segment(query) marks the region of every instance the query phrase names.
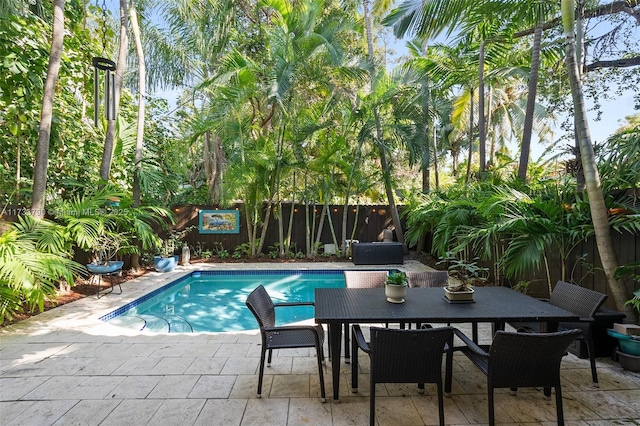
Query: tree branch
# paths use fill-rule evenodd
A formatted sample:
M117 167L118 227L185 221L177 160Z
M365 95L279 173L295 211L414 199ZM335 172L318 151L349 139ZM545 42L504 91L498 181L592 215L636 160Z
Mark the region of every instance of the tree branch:
M613 60L597 61L587 65L587 71L592 71L596 69L603 68L620 68L636 66L640 65L640 56L635 57L622 59Z
M615 1L611 3L597 7L593 9L585 10L584 18L590 18L609 15L623 12L628 14L636 19L638 25L640 25L640 10L633 9L640 4L640 0L623 0L621 1ZM561 25L561 18L559 17L543 24L543 31ZM532 27L514 34L514 38L518 38L533 34L535 29Z

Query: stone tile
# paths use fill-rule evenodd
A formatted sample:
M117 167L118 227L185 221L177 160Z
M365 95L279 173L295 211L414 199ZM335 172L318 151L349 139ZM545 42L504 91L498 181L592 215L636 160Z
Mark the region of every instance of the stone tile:
M369 397L344 397L346 398L341 398L338 404L326 402L331 405L332 423L334 426L363 425L369 424Z
M249 349L251 345L247 343L237 344L239 343L223 343L220 347L216 352L214 356L217 357L242 357L246 356Z
M377 423L382 426L385 425L391 425L395 426L400 425L417 425L422 424L422 420L411 398L399 397L389 397L387 398L376 398L376 408L375 412Z
M219 374L226 362L226 359L222 358L213 358L210 357L206 358L195 358L189 366L185 372L185 374Z
M35 403L32 401L4 401L0 403L0 424L5 425L11 421L15 418L21 416L22 414L27 412L28 408Z
M114 388L110 393L114 398L125 399L136 399L138 398L143 399L147 397L154 388L155 388L162 378L162 376L127 376L121 381L119 385Z
M596 414L596 417L593 416L580 418L589 420L607 419L625 417L633 417L640 416L640 389L633 391L603 392L573 392L566 394L566 398L571 398L583 405Z
M69 425L84 426L99 425L113 410L122 401L119 399L111 399L109 400L86 400L80 401L55 422L54 425Z
M111 375L117 369L126 361L124 358L116 357L110 358L90 358L90 362L86 364L75 373L75 375Z
M184 346L185 350L184 355L190 356L196 358L209 358L214 356L219 349L221 345L220 343L192 343Z
M159 357L180 357L185 354L186 350L186 346L179 344L171 344L169 345L161 345L157 350L153 352L152 356Z
M252 399L248 400L247 404L241 424L243 426L285 425L287 424L289 401L287 398L262 398L258 399Z
M175 376L164 376L148 396L148 398L155 399L163 398L170 399L182 399L187 398L193 387L198 380L200 376L194 375L177 375Z
M17 416L11 421L2 426L39 426L52 424L56 421L74 406L79 401L75 400L64 400L60 399L55 401L38 401L34 403L29 407L27 412Z
M221 370L220 374L235 374L239 375L252 374L257 374L259 367L259 359L255 358L228 358L225 363ZM264 372L265 375L272 372L273 365L272 363L272 367L265 367Z
M299 398L290 398L287 426L288 425L305 425L312 424L318 426L326 425L331 426L332 422L331 403L322 403L319 399Z
M84 368L93 361L91 358L61 357L54 356L56 357L51 357L38 364L41 368L37 374L47 376L73 375Z
M222 399L228 398L234 385L237 376L233 375L229 376L205 375L207 376L201 376L192 389L188 396L190 398Z
M437 392L425 393L425 395L413 396L411 398L424 424L431 425L435 425L439 424L439 414ZM444 397L444 414L446 424L468 424L467 419L459 408L450 397Z
M123 379L123 377L99 376L61 376L52 378L24 396L23 399L42 400L71 399L101 399L106 397Z
M183 374L191 364L193 362L193 358L177 357L170 357L162 358L152 369L149 374L154 375L164 375L179 374Z
M231 392L228 398L253 399L257 396L258 375L238 375ZM262 393L266 396L268 395L272 384L273 376L269 375L270 376L265 375L263 381L263 386Z
M190 425L194 423L205 403L205 399L169 399L164 401L148 423L152 425L177 426Z
M157 357L151 358L133 357L126 360L122 365L112 372L113 375L148 375L153 369L162 359Z
M247 403L246 399L211 399L206 401L193 426L233 426L241 424L244 413Z
M128 357L127 349L131 347L131 343L103 343L99 345L99 346L92 350L88 350L85 352L85 356L95 358L120 358L126 355Z
M27 394L48 381L51 377L46 377L38 377L0 378L0 401L13 401L21 399Z
M269 398L288 397L299 397L308 398L310 395L310 386L309 375L298 375L289 374L285 375L274 375L271 390L269 394ZM263 396L265 393L263 389Z
M101 424L101 426L144 425L148 424L151 419L165 400L159 399L133 399L123 401L107 416Z

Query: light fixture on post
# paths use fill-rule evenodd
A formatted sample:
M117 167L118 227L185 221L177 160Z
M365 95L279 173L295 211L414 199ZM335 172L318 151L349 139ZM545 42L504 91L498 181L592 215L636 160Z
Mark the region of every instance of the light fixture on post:
M115 79L116 65L114 61L104 57L92 57L92 65L94 69L94 125L98 126L101 96L100 95L101 80L103 80L104 92L104 115L107 120L115 120L116 114L116 95ZM103 0L101 9L102 13L102 36L103 50L102 54L104 55L106 50L107 16L105 0ZM101 79L102 72L104 72L103 78ZM98 7L97 0L96 7Z

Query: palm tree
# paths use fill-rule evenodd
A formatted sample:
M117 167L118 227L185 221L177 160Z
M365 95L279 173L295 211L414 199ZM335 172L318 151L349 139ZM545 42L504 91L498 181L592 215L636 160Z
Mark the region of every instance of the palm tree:
M44 89L40 123L39 125L37 149L34 169L31 214L37 218L43 218L45 214L45 199L47 179L50 133L53 114L54 97L57 79L61 63L61 58L63 49L64 27L64 12L65 0L54 0L53 31L48 69Z
M67 241L64 233L60 226L46 219L38 219L28 216L21 216L7 231L0 235L0 325L6 319L12 319L13 315L22 310L22 303L26 302L29 310L33 312L36 308L43 312L45 301L55 295L58 283L62 281L71 286L76 278L85 270L82 266L71 259L66 247Z
M115 110L117 116L123 83L123 78L126 68L126 59L128 48L128 28L127 5L127 0L120 0L119 15L120 13L120 40L115 74ZM100 178L105 182L109 181L111 167L115 145L116 133L116 120L107 120L107 127L100 170Z
M561 4L563 25L566 39L566 64L570 82L574 109L577 139L579 145L587 192L598 250L603 269L617 309L624 310L628 319L635 319L635 314L630 306L625 306L625 302L630 298L623 284L615 278L615 271L618 267L615 250L612 242L609 220L596 163L594 151L590 135L584 102L584 97L576 59L575 22L575 0L562 0Z
M135 156L134 160L135 168L133 186L133 191L134 207L139 207L141 200L140 175L142 170L143 148L145 113L146 79L146 69L145 58L140 31L140 27L135 2L131 0L129 7L129 13L136 51L138 71L138 101L137 124Z

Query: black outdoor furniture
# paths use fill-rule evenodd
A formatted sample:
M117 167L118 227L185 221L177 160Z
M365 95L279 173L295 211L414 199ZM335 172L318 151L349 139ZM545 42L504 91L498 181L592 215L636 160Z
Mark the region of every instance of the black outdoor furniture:
M406 274L408 279L409 287L420 288L444 287L448 283L449 276L447 271L440 271L434 270L432 271L408 271ZM422 324L417 323L415 328L420 328ZM411 328L411 324L409 324L409 328Z
M568 347L582 332L577 329L551 333L517 333L502 331L497 331L488 352L481 348L459 330L455 330L455 334L466 344L461 350L487 377L488 406L489 414L489 425L495 425L494 402L494 388L511 388L513 393L519 387L545 387L545 395L550 398L550 387L555 388L557 419L558 425L564 425L561 387L560 370L561 361L566 352Z
M582 330L577 340L584 340L587 345L587 349L590 361L592 376L592 380L595 387L599 387L595 359L595 352L593 340L593 332L594 316L596 312L604 303L607 297L606 295L577 285L562 281L558 281L552 292L548 301L552 305L574 313L581 318L576 322L560 322L558 326L558 330L577 329ZM511 322L510 325L520 331L532 332L541 331L539 324L533 323L529 323Z
M354 271L344 270L345 283L347 288L383 288L385 285L386 279L388 275L388 271L384 270L374 271L366 271L362 270ZM344 330L345 358L345 363L350 363L350 346L349 339L350 335L349 328L349 323L344 323Z
M353 392L357 392L357 346L370 356L370 424L375 425L375 388L377 383L418 383L421 393L424 392L424 383L433 383L437 385L439 415L440 425L444 425L444 412L442 366L442 360L445 347L451 348L453 340L453 327L447 327L413 330L393 329L374 327L370 328L371 343L366 342L361 329L359 325L353 325L353 331L354 357L352 369ZM452 368L452 357L448 355L446 369L450 377Z
M421 287L425 288L432 287L443 287L448 283L449 276L447 271L442 271L434 270L432 271L419 271L421 272L412 271L406 272L410 288L411 287Z
M316 288L314 297L315 305L315 321L319 324L328 324L329 330L333 382L334 400L338 400L339 388L342 335L341 335L344 323L360 323L377 324L390 322L397 323L493 323L496 329L503 329L506 322L519 321L532 321L547 322L547 331L556 331L558 322L576 321L580 318L573 313L504 287L477 287L474 296L474 303L452 304L444 300L442 288L407 288L406 302L397 304L387 302L384 288ZM445 382L445 392L450 392L451 384ZM477 342L477 336L473 336L473 340Z
M323 370L324 355L323 353L324 333L321 326L305 326L301 325L275 326L276 322L275 307L313 305L313 302L293 302L274 304L264 287L260 285L250 293L246 300L246 304L259 323L262 340L257 397L261 397L266 352L268 351L267 367L271 365L272 353L273 349L301 348L306 347L315 347L318 366L322 403L326 400Z
M352 245L352 262L356 265L371 265L394 264L403 264L404 254L404 248L402 243L390 242L374 242L370 243L356 243Z

